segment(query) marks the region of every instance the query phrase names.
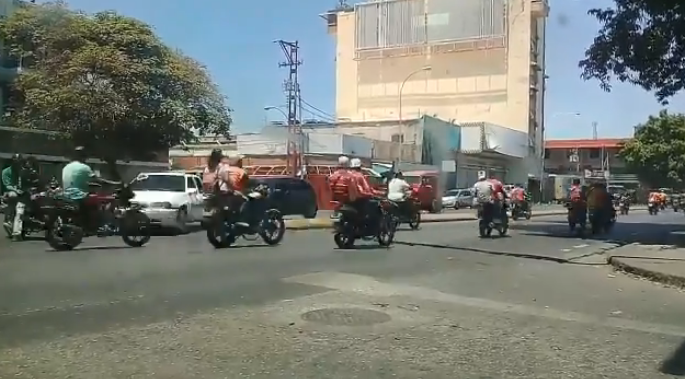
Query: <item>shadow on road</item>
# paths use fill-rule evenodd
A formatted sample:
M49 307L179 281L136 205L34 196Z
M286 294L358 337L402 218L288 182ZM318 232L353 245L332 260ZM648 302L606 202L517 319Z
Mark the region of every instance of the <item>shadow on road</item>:
M676 349L670 357L663 361L659 369L660 372L664 374L678 376L685 376L685 341L683 341Z
M617 222L609 233L605 233L594 235L591 234L588 228L582 237L583 239L600 241L622 245L637 243L647 245L674 245L682 247L685 246L685 224L673 222L628 222L622 223L620 216ZM581 238L577 232L571 232L566 222L554 220L556 221L513 223L509 228L519 231L522 235L564 238Z

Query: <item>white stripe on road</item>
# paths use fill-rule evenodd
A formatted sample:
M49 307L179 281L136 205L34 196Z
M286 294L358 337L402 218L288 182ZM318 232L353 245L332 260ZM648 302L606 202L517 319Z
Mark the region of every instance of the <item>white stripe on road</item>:
M358 275L333 272L321 272L292 277L284 279L285 282L316 286L349 293L355 293L370 296L408 296L424 300L455 304L507 313L514 313L529 316L534 316L593 325L600 325L614 328L681 337L685 337L685 328L673 325L642 322L618 318L602 318L582 313L529 306L445 293L434 289L407 285L391 284L380 282L371 277Z

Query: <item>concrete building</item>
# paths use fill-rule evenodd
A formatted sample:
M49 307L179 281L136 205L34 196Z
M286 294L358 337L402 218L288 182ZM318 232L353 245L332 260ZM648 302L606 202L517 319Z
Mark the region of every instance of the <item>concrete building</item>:
M509 169L518 178L541 175L544 128L544 69L545 25L548 8L546 0L466 0L456 2L452 0L380 0L340 8L325 14L329 32L336 37L336 117L340 120L362 121L415 119L423 115L434 116L444 120L453 120L457 123L486 123L522 133L528 141L526 158L516 160Z
M594 178L603 178L608 177L613 184L638 184L637 177L627 169L625 164L619 155L621 144L629 139L606 139L575 139L547 140L545 146L545 171L549 174L576 175Z

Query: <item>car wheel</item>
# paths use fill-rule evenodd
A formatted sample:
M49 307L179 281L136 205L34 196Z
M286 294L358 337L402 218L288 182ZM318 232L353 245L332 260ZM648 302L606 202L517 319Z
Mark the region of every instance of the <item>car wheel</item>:
M186 209L185 208L181 208L177 213L176 219L175 222L176 223L175 228L177 233L180 234L187 234L189 231L188 218L188 214Z

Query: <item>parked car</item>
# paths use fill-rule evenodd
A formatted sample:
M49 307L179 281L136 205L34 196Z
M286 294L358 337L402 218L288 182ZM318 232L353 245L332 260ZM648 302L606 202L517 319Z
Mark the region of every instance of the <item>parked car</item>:
M130 187L135 195L132 202L140 205L143 211L151 220L153 224L172 229L181 234L189 232L189 223L202 220L204 208L204 197L202 191L202 182L199 176L178 172L160 172L156 173L140 173Z
M270 188L269 200L273 206L280 211L282 215L301 215L306 218L315 218L318 211L317 197L313 188L307 181L293 177L254 177L250 179L250 186L264 184Z
M473 200L474 194L472 189L453 189L445 192L444 196L442 198L442 204L443 208L452 208L456 209L465 208L471 208L473 204Z

